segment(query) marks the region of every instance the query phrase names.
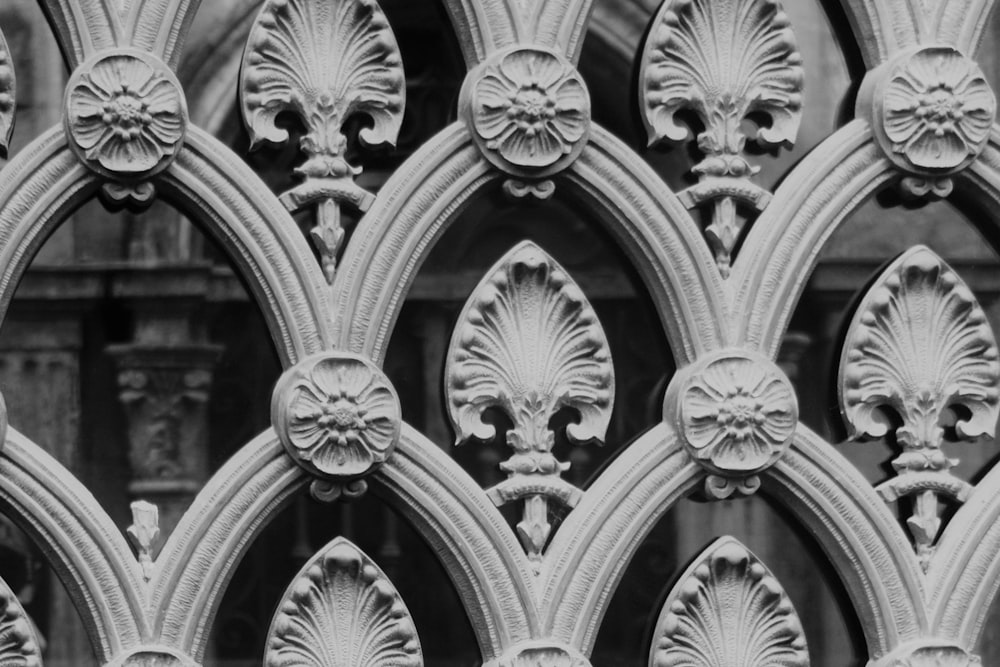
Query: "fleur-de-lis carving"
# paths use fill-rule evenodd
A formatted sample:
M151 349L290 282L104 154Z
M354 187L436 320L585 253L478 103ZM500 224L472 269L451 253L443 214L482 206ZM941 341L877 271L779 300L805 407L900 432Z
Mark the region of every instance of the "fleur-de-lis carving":
M270 628L266 645L265 667L288 667L306 665L317 667L376 667L387 665L402 667L420 667L423 663L419 640L408 610L391 582L371 559L346 538L338 537L306 563L284 594Z
M17 598L6 582L0 579L0 664L22 667L42 667L42 662L40 648L34 627Z
M487 274L467 301L454 332L447 357L445 373L449 412L460 443L471 437L488 441L497 434L494 426L481 420L487 408L500 408L514 422L505 439L515 453L500 466L510 477L489 494L499 503L525 498L524 519L517 528L530 557L539 558L551 531L547 516L549 497L571 502L574 489L559 477L570 464L557 460L552 451L555 435L549 427L550 418L563 407L578 411L580 422L567 425L567 437L577 443L603 439L608 426L614 393L614 373L605 333L585 296L565 271L537 245L525 241L508 252Z
M274 122L281 112L292 111L304 122L307 132L299 143L308 160L295 170L305 181L282 196L282 201L291 212L318 202L318 222L310 233L319 250L326 278L332 282L336 264L336 255L345 235L340 220L340 205L346 203L364 212L374 198L353 181L361 169L347 162L345 152L348 142L343 130L346 120L359 113L371 118L372 125L361 130L358 137L362 145L394 144L400 130L405 102L405 84L402 63L394 34L376 0L266 0L251 31L243 60L240 82L241 108L254 147L263 141L284 143L290 136Z
M952 476L948 470L957 462L942 451L946 431L940 424L946 410L959 406L959 417L954 429L957 439L969 441L993 434L1000 410L1000 363L994 334L974 296L959 276L928 248L919 245L902 254L879 277L860 304L848 331L841 359L839 385L841 408L853 438L887 436L893 424L884 411L888 409L902 422L894 434L903 451L892 463L900 475L880 485L879 492L888 500L915 493L914 514L907 520L923 563L928 563L940 524L937 495L941 492L963 501L970 489L968 484Z
M6 156L13 131L16 108L16 81L12 56L2 31L0 31L0 156Z
M713 221L706 231L724 277L728 275L733 250L744 226L737 216L737 201L762 210L771 197L748 179L760 169L751 165L742 154L748 138L742 129L745 120L757 113L770 117L770 127L759 127L753 139L762 146L792 145L801 119L803 76L801 61L788 18L777 0L666 0L656 14L642 53L639 91L641 107L651 146L664 139L683 143L691 137L690 129L678 123L676 114L687 109L695 112L706 128L697 137L699 148L706 156L694 169L701 182L686 192L683 199L691 206L714 201Z
M779 582L760 560L733 537L723 537L711 544L682 575L667 598L656 625L649 661L650 667L727 667L731 665L750 667L768 667L772 665L787 667L806 667L809 663L805 637L798 616Z

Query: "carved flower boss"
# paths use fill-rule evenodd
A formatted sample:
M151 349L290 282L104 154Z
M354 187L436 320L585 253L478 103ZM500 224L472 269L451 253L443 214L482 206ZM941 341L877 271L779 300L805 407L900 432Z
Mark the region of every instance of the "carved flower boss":
M398 398L387 377L373 364L357 355L330 352L306 358L285 373L276 387L272 404L272 418L274 426L284 446L303 467L323 477L339 479L351 479L366 474L383 462L397 441L400 433L401 413Z
M186 122L186 105L176 78L164 64L147 55L128 52L115 52L80 67L71 80L67 94L67 130L75 149L86 162L99 171L112 174L129 175L148 174L166 167L173 157L184 134Z
M977 64L950 47L928 47L911 54L893 67L884 84L881 99L881 121L891 158L911 169L945 172L964 167L979 153L987 141L995 114L995 97Z
M677 424L684 444L696 459L712 471L724 474L738 475L758 472L773 463L787 447L797 424L798 415L796 398L790 383L779 368L767 359L741 352L729 352L716 355L697 365L687 377L677 399Z
M578 152L588 131L590 115L589 93L573 65L554 53L533 49L519 49L486 63L481 76L475 77L467 104L474 135L489 159L502 168L511 166L529 170L544 170L556 166L564 157Z

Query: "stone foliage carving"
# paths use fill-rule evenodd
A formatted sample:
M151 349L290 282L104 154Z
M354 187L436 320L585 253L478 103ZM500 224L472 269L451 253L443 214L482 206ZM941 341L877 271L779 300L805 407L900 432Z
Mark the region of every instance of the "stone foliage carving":
M133 519L133 523L127 529L127 534L135 547L140 565L143 571L144 578L148 581L152 578L153 568L153 552L160 534L159 523L159 513L156 505L145 501L136 501L130 504Z
M281 197L286 207L293 211L311 203L319 203L318 224L310 233L320 252L325 273L331 283L336 265L336 255L345 235L340 223L340 204L347 203L363 212L371 205L372 195L355 184L354 178L362 169L347 162L345 152L349 144L343 128L350 117L364 114L373 124L360 130L358 137L363 146L394 145L402 122L405 99L405 77L395 36L376 0L267 0L255 21L246 47L240 79L241 110L254 147L262 142L285 143L290 134L274 123L280 112L292 111L304 122L307 131L299 143L308 160L295 170L305 182Z
M552 451L556 438L548 421L563 407L577 411L580 421L567 425L566 434L572 442L602 441L609 423L614 394L614 372L607 341L599 321L582 291L556 262L532 242L522 242L506 254L487 274L467 301L454 332L448 352L445 373L449 412L459 443L467 439L492 440L497 428L481 419L489 408L499 408L514 422L505 439L515 453L499 466L510 475L504 486L531 490L523 493L497 494L511 499L527 495L524 520L517 526L523 543L531 556L538 558L551 530L547 517L546 497L566 497L558 477L570 464L557 460Z
M723 537L709 546L678 580L667 599L655 627L649 661L650 667L727 667L731 665L750 667L768 667L774 665L786 667L806 667L809 663L805 637L798 616L779 582L765 566L735 538Z
M697 114L705 129L697 136L698 148L706 157L692 169L702 181L688 196L692 203L715 201L712 222L706 231L724 276L728 275L732 254L744 224L737 218L736 203L751 204L761 210L770 198L747 179L759 170L744 158L745 142L744 121L756 114L769 117L770 127L759 127L752 138L762 146L792 146L801 120L803 76L801 60L787 15L777 0L666 0L655 16L641 56L639 96L642 114L651 145L662 141L687 142L692 132L677 119L680 112L690 110Z
M42 659L38 641L32 622L29 620L15 594L4 581L0 579L0 664L21 667L42 667Z
M489 663L488 667L535 667L542 664L548 667L590 667L590 661L573 648L544 640L537 640L517 645L508 651L494 663Z
M149 54L124 50L118 50L98 56L81 65L71 78L67 88L65 122L71 145L86 164L103 175L119 179L144 178L163 170L173 160L184 136L187 122L186 104L180 85L172 71L164 64Z
M265 667L288 667L306 665L318 667L380 667L384 665L403 667L421 667L423 660L419 640L408 611L392 583L370 558L348 540L338 537L307 562L285 593L270 627L266 644Z
M773 464L789 446L798 418L797 400L791 384L778 366L758 354L736 350L717 353L709 356L676 376L667 395L665 413L668 419L674 419L683 444L695 459L711 473L705 488L713 496L726 497L736 490L751 494L760 484L755 475Z
M536 178L550 175L563 168L581 152L589 134L590 100L587 88L575 67L562 56L554 52L533 47L517 49L497 54L466 79L460 104L474 138L488 160L500 169L517 176Z
M905 644L887 656L875 663L876 667L979 667L981 661L979 657L960 647L949 642L930 639Z
M860 304L850 326L842 354L839 381L841 408L853 438L887 436L891 429L903 452L892 462L899 475L878 488L890 501L901 495L918 494L914 515L907 520L926 566L939 526L937 492L943 492L961 500L968 486L948 473L956 462L941 449L946 433L940 422L946 411L955 406L961 407L954 430L957 439L971 441L983 436L993 436L1000 409L1000 363L995 338L982 309L960 277L927 247L918 246L902 254L879 277ZM902 423L897 429L885 411L890 410Z
M144 646L130 651L123 657L110 663L108 667L199 667L197 663L189 657L180 652L165 646Z
M0 156L6 156L13 130L16 110L16 80L12 56L2 31L0 31Z
M988 140L996 111L995 97L982 71L976 63L950 46L929 46L901 55L885 66L876 82L866 84L874 90L861 96L865 100L871 94L872 115L876 136L890 160L907 173L917 175L904 180L904 186L913 194L922 195L933 189L938 196L947 195L951 189L950 179L944 178L968 166L983 149Z
M398 441L401 425L401 408L395 391L385 374L368 360L350 353L330 352L307 357L287 371L276 385L272 403L272 422L281 442L296 461L306 469L326 481L347 482L365 476L384 462ZM329 484L314 487L329 497Z

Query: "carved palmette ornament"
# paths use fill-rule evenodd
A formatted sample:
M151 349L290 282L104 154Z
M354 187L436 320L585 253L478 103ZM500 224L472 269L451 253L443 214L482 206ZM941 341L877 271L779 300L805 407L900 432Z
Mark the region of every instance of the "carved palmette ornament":
M16 81L13 58L2 31L0 31L0 156L6 156L13 131L16 109Z
M474 139L488 160L503 171L519 177L538 178L551 175L564 168L580 154L589 135L590 113L590 96L585 84L574 65L558 53L537 47L522 47L497 53L467 77L461 93L460 108ZM511 186L515 191L529 186L517 181Z
M371 126L361 129L357 137L364 146L394 145L402 123L405 100L405 80L400 54L393 31L376 0L266 0L253 26L245 50L240 78L241 110L254 147L265 141L284 144L289 138L288 132L274 124L279 113L293 111L303 122L307 131L299 143L308 160L295 170L305 181L281 197L284 206L293 211L311 203L318 203L318 224L310 233L321 254L324 271L332 282L337 252L343 240L339 205L346 203L363 212L369 207L374 197L353 182L361 168L346 161L347 138L342 129L349 118L359 114L371 119Z
M779 582L760 560L733 537L723 537L711 544L683 574L673 588L665 603L655 627L649 661L650 667L729 667L734 664L743 667L806 667L809 663L806 641L798 616Z
M663 140L687 142L692 132L677 119L680 112L695 111L705 128L696 139L705 158L693 168L701 181L681 197L689 206L714 201L713 220L707 231L721 271L728 276L731 255L743 227L735 212L737 202L762 210L771 197L748 179L759 170L745 159L745 120L752 114L765 114L770 120L770 127L759 127L752 139L762 146L792 146L801 120L803 76L801 60L787 15L777 0L666 0L655 16L641 56L639 98L650 146Z
M41 654L33 623L29 619L17 598L6 582L0 579L0 665L10 665L14 667L42 667Z
M961 410L953 432L959 440L972 441L982 436L993 436L1000 411L1000 363L995 338L985 315L969 288L949 266L929 249L919 245L900 255L877 279L859 305L850 325L842 354L838 384L841 408L853 438L886 436L893 426L885 410L893 412L902 424L893 431L903 451L892 463L900 475L878 487L888 501L903 495L919 494L908 523L925 562L941 523L937 515L937 493L943 492L961 501L968 494L968 484L948 474L955 461L941 450L946 431L940 424L945 412L956 405Z
M526 497L525 519L517 528L530 554L538 557L550 533L545 500L548 496L566 502L568 495L560 475L570 464L557 460L552 451L555 435L549 427L550 418L563 407L577 411L580 421L567 425L566 434L572 442L602 441L607 430L614 396L614 372L605 333L584 294L562 267L535 244L522 241L493 266L468 299L455 328L447 356L445 374L449 413L460 443L471 437L488 441L496 435L495 426L482 420L488 408L500 408L514 423L505 440L515 453L500 466L510 477L493 496L508 500Z
M768 359L756 353L742 350L726 350L709 355L676 375L665 397L665 418L673 420L683 445L710 474L706 481L706 490L712 497L725 498L737 490L745 494L753 493L759 486L757 474L773 464L789 446L797 424L798 408L795 392L783 371Z
M381 370L370 361L358 355L341 352L325 352L307 357L285 372L277 383L272 400L272 422L279 439L296 462L321 480L344 483L362 478L383 463L397 443L401 428L401 409L397 395L390 381ZM328 485L314 483L313 492L329 500L335 497Z
M422 667L423 661L419 640L408 610L391 582L372 560L346 538L338 537L305 564L284 594L268 632L264 667Z
M929 46L902 53L870 74L859 95L859 112L870 115L876 138L890 160L910 176L904 179L903 186L910 194L923 195L931 191L940 196L946 196L952 188L949 176L969 165L986 145L995 118L996 100L983 72L975 62L951 46Z

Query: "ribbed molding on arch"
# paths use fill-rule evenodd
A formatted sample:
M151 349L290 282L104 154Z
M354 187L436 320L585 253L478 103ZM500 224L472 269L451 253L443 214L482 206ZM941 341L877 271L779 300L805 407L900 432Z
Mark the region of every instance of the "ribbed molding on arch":
M16 286L38 249L55 228L74 210L96 192L97 184L91 172L82 165L66 144L62 128L54 127L20 151L0 172L0 285L0 323L4 319L13 298Z
M873 142L869 126L864 121L853 121L833 134L796 166L775 193L773 200L750 229L727 284L733 315L730 319L730 339L775 358L780 346L783 334L826 242L841 223L870 196L895 175L890 164Z
M383 187L373 207L357 226L334 284L334 307L343 319L335 324L339 348L368 355L380 364L403 301L422 262L456 217L455 212L480 188L503 175L491 170L474 147L463 125L453 123L412 156ZM686 363L703 351L722 346L724 314L722 281L696 223L650 167L636 160L633 152L603 129L593 127L589 144L564 179L564 184L596 206L608 229L622 243L643 278L666 329L669 343L680 363Z
M331 340L331 313L326 282L298 226L277 199L243 161L220 142L196 127L189 127L184 147L160 181L160 188L167 199L202 223L202 227L223 245L255 297L268 324L280 358L286 366L306 355L328 348Z
M477 637L484 662L495 659L515 644L540 636L540 625L535 606L535 574L513 530L476 482L455 461L422 434L404 423L401 440L393 455L374 477L375 491L407 517L441 558L458 591Z
M904 641L919 636L928 626L923 606L922 576L910 544L896 520L868 482L833 448L801 424L792 448L765 476L768 490L792 510L806 528L816 535L852 598L855 609L868 633L866 638L871 658L882 655ZM586 652L592 648L604 608L634 552L657 520L702 477L700 472L681 449L669 428L662 424L640 438L604 472L560 528L548 552L552 561L547 565L540 592L544 599L555 598L559 603L546 611L545 623L559 639L576 642Z
M894 514L853 464L815 433L800 423L790 449L763 477L764 488L787 507L819 542L847 590L864 631L870 659L874 660L904 642L924 635L929 626L924 600L924 578L911 544Z
M531 566L509 526L476 482L434 444L405 424L400 442L393 455L372 479L374 490L405 514L438 554L442 554L475 628L485 660L494 658L515 643L534 637L537 620L534 615ZM164 547L158 560L158 573L152 582L148 609L157 636L177 638L174 647L201 659L220 598L236 567L258 534L310 480L285 453L271 428L243 448L220 469L198 495Z
M1000 466L995 466L976 486L974 492L949 521L937 545L934 559L927 574L929 583L929 607L932 611L933 627L938 635L948 637L966 646L973 646L978 642L984 623L1000 587Z
M601 474L587 490L580 503L564 520L546 552L545 566L539 578L541 599L550 601L544 611L543 628L554 637L578 647L587 654L591 651L607 605L631 558L653 526L672 505L695 486L702 476L701 470L681 447L672 429L663 422L633 441Z
M445 0L445 6L460 42L467 66L470 70L489 57L491 52L518 45L534 45L547 47L564 54L574 63L578 60L586 30L593 0L552 0L545 2L524 2L520 0Z
M185 37L202 0L129 0L129 12L125 21L124 34L129 36L131 46L154 53L172 68L176 69ZM219 0L209 0L215 2Z
M7 514L21 525L43 550L74 602L89 633L96 655L101 662L107 662L124 649L137 645L149 632L143 622L142 573L118 526L114 524L94 497L73 475L43 450L13 428L9 428L3 446L0 470L0 500Z
M116 7L107 0L39 0L41 5L54 29L59 43L70 70L101 50L114 47L121 35L121 22Z
M157 636L174 638L174 647L201 659L222 594L237 566L257 536L309 481L305 472L295 464L282 447L272 429L268 429L240 450L217 471L197 496L165 544L157 561L157 574L151 582L148 609Z

